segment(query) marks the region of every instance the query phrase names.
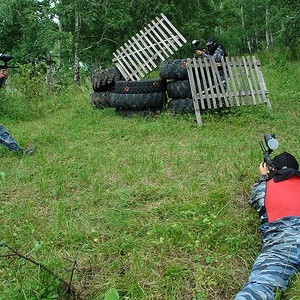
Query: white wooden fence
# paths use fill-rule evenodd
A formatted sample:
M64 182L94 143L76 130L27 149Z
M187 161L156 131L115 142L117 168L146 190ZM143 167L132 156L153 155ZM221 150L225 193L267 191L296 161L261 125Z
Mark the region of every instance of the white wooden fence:
M164 14L162 14L146 26L142 32L142 30L130 39L113 54L114 55L113 62L122 74L126 80L139 80L154 69L158 67L156 63L159 59L159 62L163 61L184 45L187 41L168 19Z
M271 105L268 97L268 93L260 66L260 62L254 57L230 57L222 58L221 63L216 63L213 58L207 59L187 58L187 67L189 79L193 100L196 117L198 125L202 125L201 114L201 110L211 109L228 108L234 106L249 105L266 104L271 113ZM221 78L220 73L222 70L225 78Z

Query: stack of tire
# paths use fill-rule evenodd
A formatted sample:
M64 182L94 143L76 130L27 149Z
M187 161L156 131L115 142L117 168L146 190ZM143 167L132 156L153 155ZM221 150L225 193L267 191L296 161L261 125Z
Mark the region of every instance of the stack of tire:
M97 108L102 109L109 107L111 107L111 97L115 92L115 86L116 82L124 79L124 78L120 71L115 67L111 67L113 68L106 69L99 72L92 76L91 80L93 91L90 95L90 103L93 107Z
M124 116L140 115L143 116L152 115L157 113L164 109L167 102L166 87L166 80L159 78L157 79L145 79L137 81L129 81L121 80L116 82L115 87L115 93L111 95L111 106L115 108L117 112Z
M186 67L187 61L184 59L171 59L165 61L161 63L159 71L161 78L167 80L167 93L169 100L167 106L167 110L175 114L179 114L194 113L194 108L192 96L189 82L187 69Z

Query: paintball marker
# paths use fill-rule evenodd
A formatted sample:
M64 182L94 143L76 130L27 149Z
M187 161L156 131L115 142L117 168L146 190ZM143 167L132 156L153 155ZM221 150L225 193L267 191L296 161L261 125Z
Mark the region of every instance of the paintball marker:
M275 170L275 166L272 159L271 160L270 155L273 151L273 150L277 149L277 148L279 144L274 134L265 134L264 136L264 140L268 149L267 151L262 141L259 141L259 144L262 150L264 158L264 162L266 163L268 167L270 172L272 172Z
M192 44L192 49L195 50L199 50L206 51L206 50L205 46L201 45L200 46L200 41L198 40L194 40L190 43Z
M17 66L8 66L8 64L7 63L14 58L13 57L13 56L8 54L0 53L0 61L1 59L4 63L4 65L0 65L0 71L1 69L14 68L20 68Z

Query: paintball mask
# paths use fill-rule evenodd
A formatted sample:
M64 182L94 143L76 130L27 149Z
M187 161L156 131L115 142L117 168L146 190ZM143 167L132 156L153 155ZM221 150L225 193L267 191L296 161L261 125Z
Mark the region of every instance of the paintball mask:
M216 50L217 46L217 45L216 41L212 38L209 38L206 43L206 46L209 52L212 53Z

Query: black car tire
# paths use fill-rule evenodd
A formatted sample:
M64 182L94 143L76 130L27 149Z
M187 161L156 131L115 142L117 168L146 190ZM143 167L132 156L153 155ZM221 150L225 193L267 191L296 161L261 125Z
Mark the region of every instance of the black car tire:
M140 94L153 93L157 93L166 91L166 80L160 78L158 79L146 79L138 81L117 81L115 87L116 93L125 94Z
M187 60L183 59L176 59L172 60L167 60L161 63L159 70L160 76L161 78L166 79L186 79L188 78L188 74L186 66L187 62Z
M90 105L96 108L103 109L109 107L110 107L110 99L113 92L109 91L105 91L107 92L95 92L90 94Z
M115 84L117 81L124 80L124 78L120 71L115 67L113 67L102 71L92 76L91 80L92 84L92 89L93 87L94 92L98 92L110 90L115 89Z
M175 114L182 114L195 113L193 101L193 99L175 99L169 101L167 106L167 110L168 110Z
M169 98L175 99L179 99L192 98L191 88L190 87L189 80L175 80L173 81L169 81L167 84L167 93Z
M164 106L167 100L167 96L165 92L161 92L163 93L157 93L135 94L117 94L119 93L112 94L111 99L111 106L119 109L128 110L139 110L158 109L162 109Z

